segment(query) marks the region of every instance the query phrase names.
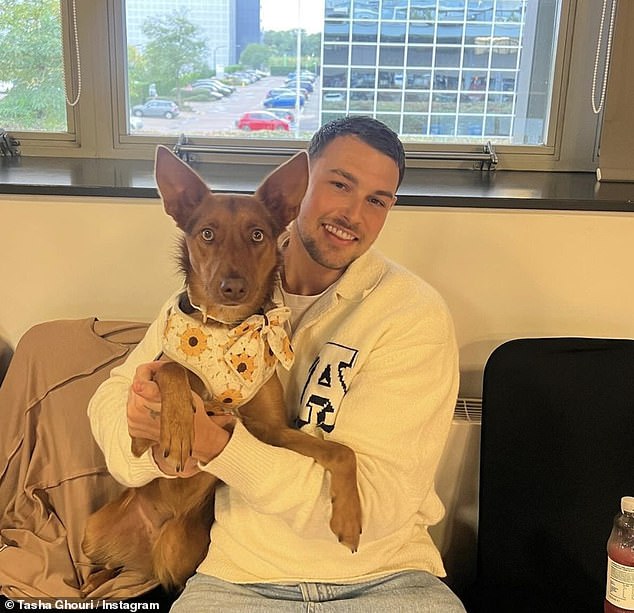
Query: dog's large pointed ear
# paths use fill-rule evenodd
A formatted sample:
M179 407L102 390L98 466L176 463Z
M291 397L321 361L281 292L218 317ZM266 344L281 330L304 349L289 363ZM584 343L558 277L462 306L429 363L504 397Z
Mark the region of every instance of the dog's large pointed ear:
M273 214L282 229L286 227L298 214L300 205L307 188L309 175L308 156L305 151L300 151L267 176L258 188L255 194L268 208Z
M193 211L211 191L199 175L165 146L159 145L156 150L155 167L155 177L159 192L162 198L166 212L172 217L180 228L184 229L188 219L190 219Z

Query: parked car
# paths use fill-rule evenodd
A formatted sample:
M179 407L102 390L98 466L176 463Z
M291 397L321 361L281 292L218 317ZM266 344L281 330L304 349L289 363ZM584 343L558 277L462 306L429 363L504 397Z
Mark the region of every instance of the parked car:
M236 91L236 87L227 83L224 81L216 77L214 77L207 80L210 81L210 82L219 86L223 87L227 89L232 93Z
M211 83L198 82L191 85L191 91L198 91L203 90L216 95L223 97L226 95L225 92L221 91L216 85Z
M341 92L325 92L323 95L323 101L341 101L345 100L345 95Z
M222 94L224 96L229 95L235 91L235 87L229 86L216 79L200 79L192 82L192 88L202 88L209 89L218 93Z
M171 119L179 115L180 111L179 107L172 100L158 99L151 99L143 103L132 107L132 114L138 117L163 117L169 119Z
M266 97L268 98L273 97L284 94L293 95L297 93L296 87L292 89L287 87L280 87L278 88L274 88L268 91ZM306 89L300 88L299 93L303 95L307 99L308 97L308 93Z
M265 111L251 111L243 114L236 122L236 127L241 130L249 131L262 130L289 130L289 123L286 119L281 119L271 112Z
M308 80L312 82L316 81L316 75L309 71L302 70L299 74L300 74L300 80ZM297 72L290 72L287 76L287 80L295 80Z
M295 121L294 114L289 110L282 108L271 108L267 111L273 114L277 117L286 120L289 124L293 125Z
M302 88L311 93L314 91L314 87L312 81L300 79L299 84L300 88ZM292 89L296 89L297 85L297 80L287 80L285 83L285 87Z
M235 72L226 74L226 78L230 78L235 81L240 85L248 85L255 82L255 78L243 72Z
M278 88L273 88L269 90L266 96L268 98L277 96L283 94L293 94L294 92L288 88L284 87L276 87Z
M305 97L301 93L298 97L295 93L291 94L283 94L265 99L262 105L266 108L294 108L299 105L300 109L304 107L305 101Z
M203 100L211 100L211 101L223 99L224 95L210 87L203 86L199 86L195 87L188 86L182 90L183 98L190 98L193 96L199 96Z

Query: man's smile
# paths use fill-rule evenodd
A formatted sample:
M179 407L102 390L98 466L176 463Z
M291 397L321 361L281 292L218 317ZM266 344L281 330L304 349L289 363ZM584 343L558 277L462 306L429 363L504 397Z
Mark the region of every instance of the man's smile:
M348 231L338 226L333 225L328 223L324 223L323 226L325 230L329 233L342 240L347 241L355 241L359 239L354 235Z

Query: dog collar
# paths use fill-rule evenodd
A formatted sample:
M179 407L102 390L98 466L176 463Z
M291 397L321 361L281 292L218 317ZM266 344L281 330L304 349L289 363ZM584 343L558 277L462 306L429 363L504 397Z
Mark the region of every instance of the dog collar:
M236 326L240 323L236 321L226 321L219 318L210 316L205 307L197 305L193 302L190 292L189 287L186 287L184 293L179 297L178 302L179 308L185 313L190 315L196 310L202 315L202 323L206 324L209 319L224 325ZM282 288L282 282L279 270L275 275L271 300L271 304L277 307L282 307L284 303ZM257 313L261 315L264 314L264 307Z
M290 316L290 309L286 307L275 307L261 314L254 314L236 326L227 326L212 320L204 323L186 312L187 304L183 305L182 294L170 310L163 336L163 352L171 359L182 364L201 378L212 395L219 397L228 389L243 389L242 398L246 399L271 375L279 361L285 369L290 369L294 360L294 354L285 325Z

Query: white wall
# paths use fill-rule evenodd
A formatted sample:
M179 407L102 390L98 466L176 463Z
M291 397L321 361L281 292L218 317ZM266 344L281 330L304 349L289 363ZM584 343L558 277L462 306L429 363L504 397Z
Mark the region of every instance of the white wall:
M634 275L631 270L634 262L634 214L456 209L411 209L396 211L379 242L382 249L436 286L446 299L454 316L461 357L462 394L479 396L481 372L488 356L495 347L506 340L524 336L579 336L634 337Z
M391 214L377 245L389 256L412 269L442 291L454 316L461 353L462 395L479 395L482 366L493 348L507 339L523 336L564 335L634 337L634 275L629 271L634 259L634 214L533 212L442 208L396 208ZM0 196L0 332L13 346L29 326L48 319L82 317L151 319L166 297L179 285L174 263L175 227L156 200L17 196Z

